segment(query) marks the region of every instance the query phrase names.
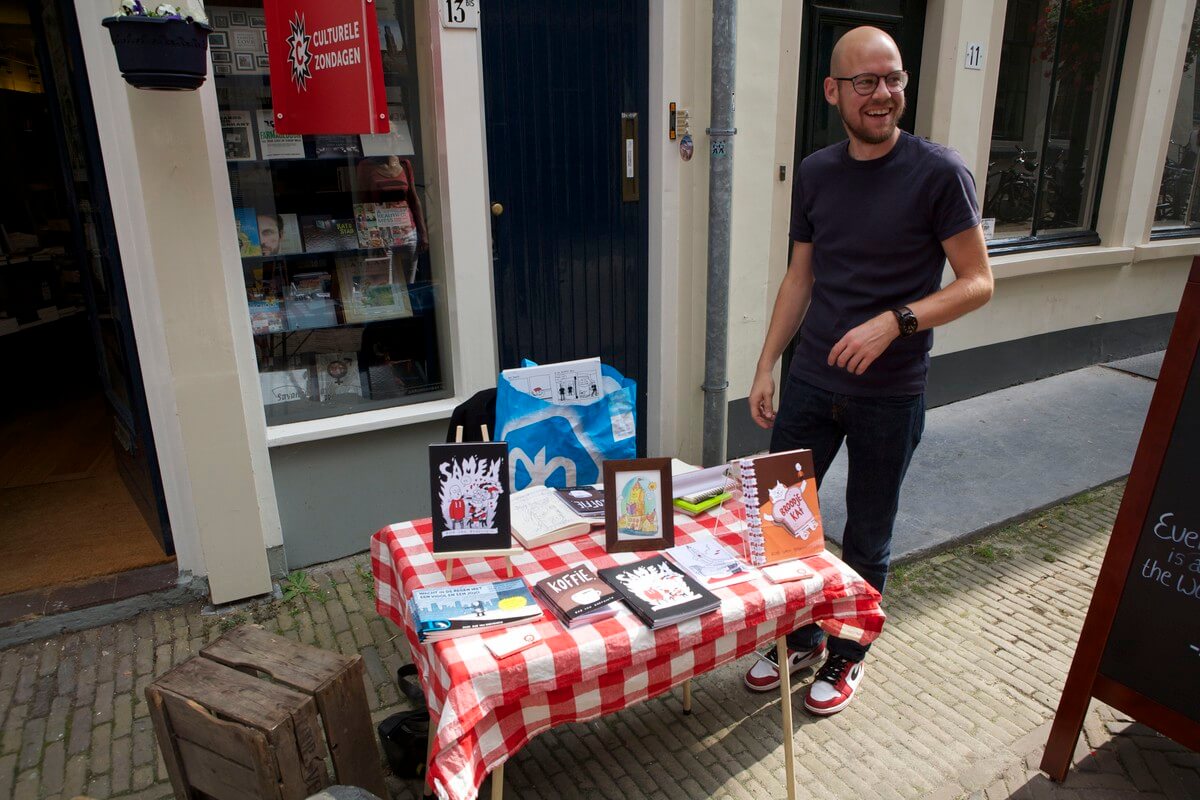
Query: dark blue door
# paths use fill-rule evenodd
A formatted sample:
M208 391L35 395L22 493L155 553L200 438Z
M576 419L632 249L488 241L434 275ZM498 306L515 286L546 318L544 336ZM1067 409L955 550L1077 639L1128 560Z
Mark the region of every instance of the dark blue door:
M638 382L638 451L644 447L647 319L647 208L645 182L648 88L648 0L505 0L482 4L482 36L500 368L516 367L526 357L541 363L597 356Z

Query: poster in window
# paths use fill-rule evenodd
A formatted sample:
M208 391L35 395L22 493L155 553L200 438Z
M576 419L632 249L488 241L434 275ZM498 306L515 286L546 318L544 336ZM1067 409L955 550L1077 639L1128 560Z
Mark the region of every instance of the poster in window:
M249 111L233 110L220 112L223 139L226 161L249 161L256 160L257 156L254 140L251 117Z
M391 254L374 258L345 257L338 260L339 293L342 298L344 321L348 323L359 323L388 319L409 317L413 314L404 277L399 269L393 266Z
M275 130L273 111L268 109L264 110L260 109L257 113L257 128L260 151L263 159L299 159L305 157L303 137L299 135L280 135Z

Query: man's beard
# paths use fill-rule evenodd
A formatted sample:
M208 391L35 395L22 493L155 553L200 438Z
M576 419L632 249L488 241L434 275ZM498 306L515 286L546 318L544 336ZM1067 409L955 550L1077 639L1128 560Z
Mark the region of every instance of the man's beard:
M874 132L863 127L856 122L851 120L839 105L839 114L849 135L867 144L881 144L889 140L893 136L899 121L902 117L906 108L905 98L902 94L898 101L893 103L894 107L894 118L881 133Z

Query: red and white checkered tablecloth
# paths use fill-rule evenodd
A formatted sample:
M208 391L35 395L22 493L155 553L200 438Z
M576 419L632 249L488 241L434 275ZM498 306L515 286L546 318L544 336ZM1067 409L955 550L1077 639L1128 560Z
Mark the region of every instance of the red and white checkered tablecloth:
M877 591L828 551L807 560L817 577L776 586L762 577L714 591L723 600L719 610L654 632L622 604L614 617L568 630L548 611L536 624L542 641L521 652L498 661L484 645L485 637L500 635L495 631L424 644L419 643L405 602L415 589L446 584L442 564L433 559L429 519L387 526L372 535L371 548L377 611L404 629L436 727L430 776L436 793L447 800L474 800L484 777L537 734L556 725L595 718L652 698L687 680L768 645L800 625L815 621L831 634L868 644L880 634L885 618ZM582 536L521 553L512 560L516 571L529 585L551 574L586 562L594 569L637 560L650 554L605 552L603 528ZM740 523L727 512L721 517L676 515L676 544L689 542L697 533L710 532L741 553ZM503 557L455 562L453 583L492 581L506 577Z

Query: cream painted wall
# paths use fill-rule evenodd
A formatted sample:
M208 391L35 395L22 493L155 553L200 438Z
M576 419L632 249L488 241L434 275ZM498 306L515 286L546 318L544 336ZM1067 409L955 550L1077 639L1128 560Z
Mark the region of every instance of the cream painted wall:
M181 93L140 91L130 88L108 95L114 106L97 115L101 139L128 138L134 147L121 151L140 180L120 185L127 195L114 198L114 217L133 211L137 217L116 219L125 274L152 273L155 296L138 299L156 302L161 330L137 330L138 341L161 340L167 363L147 377L147 381L170 380L186 478L172 473L170 481L186 480L192 508L168 507L177 538L191 527L196 533L214 603L223 603L271 591L266 552L268 544L281 541L252 356L230 198L227 183L214 93L210 79L205 91ZM77 4L91 73L109 76L115 67L106 49L96 3ZM107 165L109 174L121 170L120 162ZM195 519L174 521L190 510ZM178 542L184 550L196 547L194 542ZM168 464L175 454L169 451L160 460ZM149 317L134 313L134 324Z
M798 14L786 13L793 26L785 31L785 11L794 3L759 1L750 14L744 5L738 17L737 97L731 252L728 371L729 399L748 396L778 286L787 257L787 224L781 219L790 205L791 150L794 139L796 74L798 59ZM779 181L779 164L788 166L788 180ZM778 160L785 151L787 160Z

